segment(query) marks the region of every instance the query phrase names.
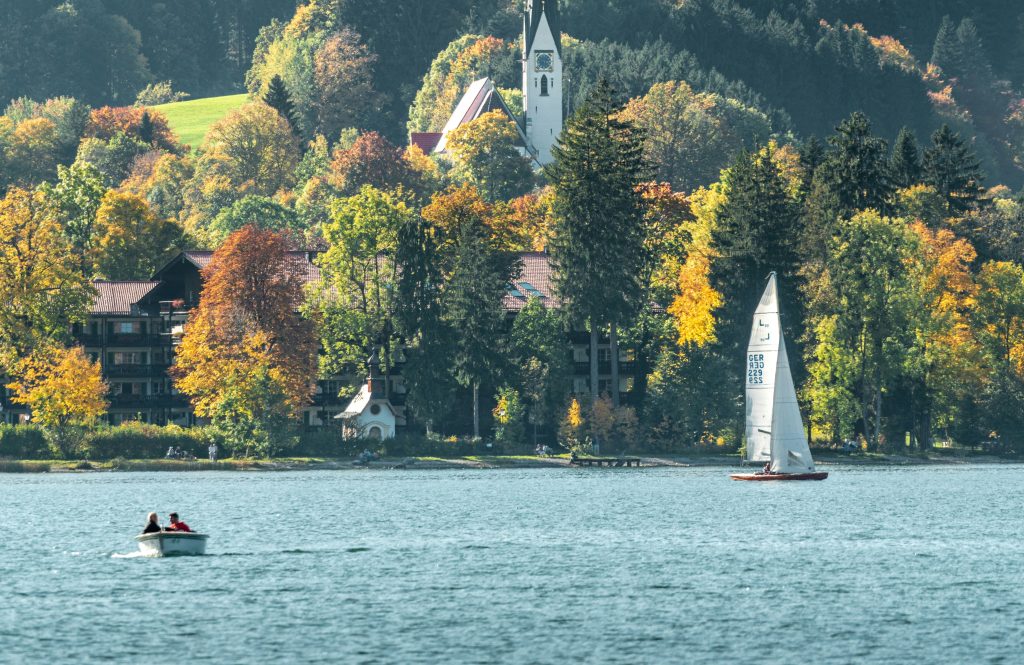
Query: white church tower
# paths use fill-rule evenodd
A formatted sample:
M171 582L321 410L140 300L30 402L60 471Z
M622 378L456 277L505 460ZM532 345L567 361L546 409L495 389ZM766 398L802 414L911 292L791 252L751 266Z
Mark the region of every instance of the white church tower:
M553 161L551 150L562 130L563 122L563 70L557 0L527 0L528 8L524 18L523 55L523 94L524 116L523 129L528 145L539 163L545 165Z

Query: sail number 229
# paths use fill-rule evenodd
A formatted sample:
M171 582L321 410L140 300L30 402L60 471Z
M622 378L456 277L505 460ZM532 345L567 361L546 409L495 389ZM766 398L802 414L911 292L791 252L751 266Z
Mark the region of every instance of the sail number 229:
M747 384L764 384L764 354L756 353L750 353L748 356L747 379Z

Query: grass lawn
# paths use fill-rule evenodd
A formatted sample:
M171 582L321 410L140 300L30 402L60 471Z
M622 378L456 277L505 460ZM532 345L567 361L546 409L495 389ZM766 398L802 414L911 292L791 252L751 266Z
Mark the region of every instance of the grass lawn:
M233 95L196 99L160 105L151 107L167 117L169 125L183 144L198 147L202 142L210 126L247 101L248 95L244 93Z

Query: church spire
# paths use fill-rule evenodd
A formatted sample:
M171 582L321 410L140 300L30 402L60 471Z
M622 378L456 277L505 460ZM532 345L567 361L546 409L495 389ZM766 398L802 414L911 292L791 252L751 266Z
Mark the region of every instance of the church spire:
M549 164L553 158L551 150L562 130L563 72L561 54L559 16L557 0L528 0L524 17L523 54L523 106L524 114L523 127L528 150L540 165Z
M541 23L542 17L546 17L548 25L556 45L556 49L560 54L560 25L558 5L557 0L527 0L527 12L524 18L525 37L524 46L524 54L530 54L534 40Z

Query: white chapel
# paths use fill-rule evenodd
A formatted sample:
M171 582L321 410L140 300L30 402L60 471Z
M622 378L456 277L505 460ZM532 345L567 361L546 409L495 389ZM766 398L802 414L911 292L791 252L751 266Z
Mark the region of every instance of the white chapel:
M522 70L523 114L519 116L510 110L492 81L488 78L479 79L470 85L440 133L413 133L410 141L428 153L443 154L451 131L491 111L501 110L515 122L518 129L520 148L540 166L548 165L553 160L552 149L561 132L563 124L563 69L557 0L528 0L524 21L522 44Z

